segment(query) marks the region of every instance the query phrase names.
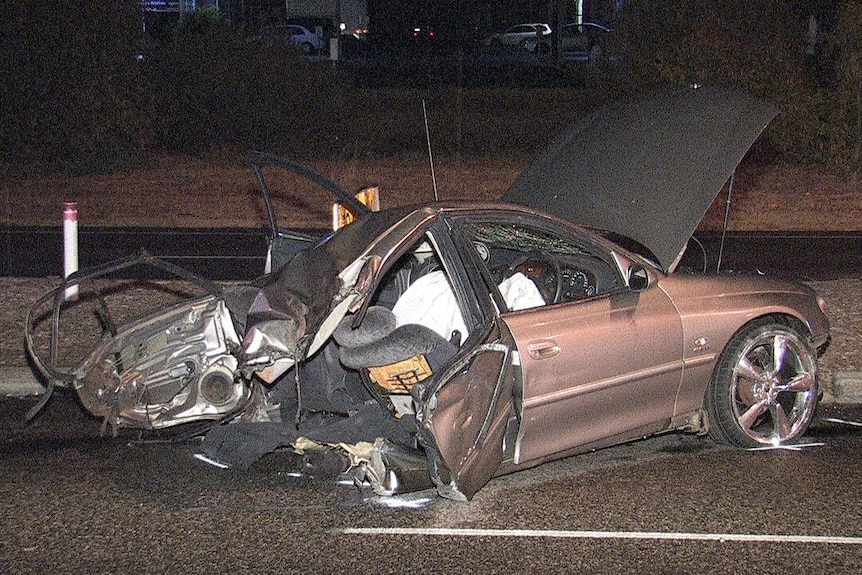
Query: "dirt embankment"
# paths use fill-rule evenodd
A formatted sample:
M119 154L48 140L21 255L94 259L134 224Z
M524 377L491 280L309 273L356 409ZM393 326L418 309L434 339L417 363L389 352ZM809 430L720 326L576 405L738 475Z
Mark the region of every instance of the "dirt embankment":
M199 159L170 157L161 159L144 168L107 175L70 178L50 177L4 181L2 223L24 225L59 225L63 202L77 202L81 225L165 226L170 227L259 227L265 220L254 173L240 157ZM835 231L862 230L862 182L857 176L841 176L818 169L768 165L742 165L734 182L728 226L730 230ZM308 164L349 191L376 184L380 188L383 207L435 199L429 159L421 154L404 155L370 160L322 160ZM439 199L498 199L529 161L530 157L513 155L508 157L445 157L433 159ZM304 227L328 223L331 197L296 177L273 173L271 186L285 197L279 213L285 225ZM728 197L725 188L710 208L700 226L704 229L721 229Z

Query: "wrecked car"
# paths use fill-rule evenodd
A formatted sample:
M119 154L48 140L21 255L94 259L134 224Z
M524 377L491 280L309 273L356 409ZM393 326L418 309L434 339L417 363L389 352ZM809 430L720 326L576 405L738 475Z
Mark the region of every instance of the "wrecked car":
M355 221L322 238L294 236L279 230L260 165L295 169L293 163L259 153L252 158L272 222L271 272L246 284L209 287L203 295L154 312L138 321L106 330L93 351L71 369L57 366L54 340L47 355L34 341L35 311L27 320L27 343L35 362L54 384L74 387L84 407L113 427L155 429L208 420L199 452L208 461L242 469L277 448L301 453L312 471L351 474L381 495L434 487L443 497L467 501L492 478L555 459L671 430L701 433L734 447L772 446L795 442L806 432L818 402L817 359L829 330L823 302L808 286L762 277L675 270L692 232L753 142L777 112L769 103L727 89L662 89L606 107L568 129L513 183L500 202L448 201L370 211L323 176L306 171L355 214ZM98 271L76 273L34 305L53 304L52 330L61 320L61 290L99 275Z

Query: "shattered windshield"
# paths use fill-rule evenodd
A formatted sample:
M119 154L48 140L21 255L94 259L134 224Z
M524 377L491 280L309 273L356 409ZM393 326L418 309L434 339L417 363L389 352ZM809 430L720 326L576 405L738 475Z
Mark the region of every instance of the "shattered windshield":
M568 255L575 255L588 254L589 251L570 241L553 235L546 231L509 222L489 222L471 222L466 224L464 228L468 235L475 241L519 251L541 250L547 252Z

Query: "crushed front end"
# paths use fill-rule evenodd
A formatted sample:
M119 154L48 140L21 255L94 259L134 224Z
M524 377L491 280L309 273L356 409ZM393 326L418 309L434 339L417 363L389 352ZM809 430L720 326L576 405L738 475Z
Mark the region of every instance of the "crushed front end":
M27 317L25 336L29 355L48 380L47 400L54 386L75 388L83 406L113 428L122 427L157 429L202 419L221 419L248 409L255 394L248 380L237 376L242 343L221 287L147 254L141 254L73 275L36 301ZM136 265L167 272L175 280L166 282L109 279ZM80 287L79 301L66 302L63 294L70 285ZM144 300L152 295L153 304Z

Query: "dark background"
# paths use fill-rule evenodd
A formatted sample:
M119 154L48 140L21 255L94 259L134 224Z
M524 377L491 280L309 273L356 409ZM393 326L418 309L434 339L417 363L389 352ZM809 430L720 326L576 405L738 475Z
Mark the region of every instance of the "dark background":
M727 84L774 101L782 111L753 152L759 161L822 165L846 173L858 171L862 154L862 5L857 1L764 0L752 3L724 0L632 0L621 2L585 1L587 17L610 24L622 49L620 59L597 68L545 58L490 56L475 40L483 33L525 20L569 17L572 9L560 10L555 2L416 1L370 0L368 37L344 43L341 61L302 57L297 51L253 40L264 26L278 20L283 1L222 0L220 12L212 10L145 16L137 0L80 1L28 0L5 4L0 26L0 122L0 176L103 173L140 164L159 154L243 153L253 147L301 159L312 157L350 158L396 154L425 140L416 116L417 102L427 101L429 114L451 129L435 135L438 154L536 152L562 127L609 100L655 85ZM434 43L410 44L404 26L427 18L438 29Z

